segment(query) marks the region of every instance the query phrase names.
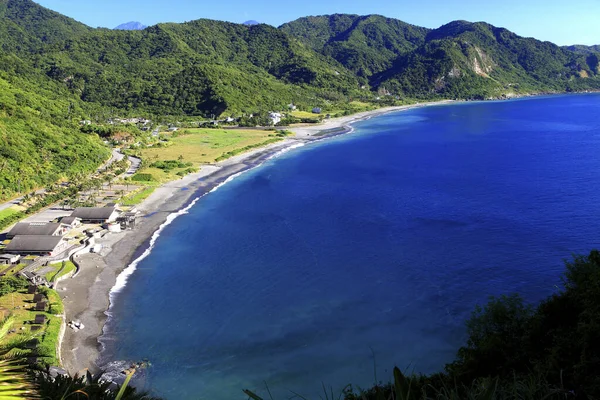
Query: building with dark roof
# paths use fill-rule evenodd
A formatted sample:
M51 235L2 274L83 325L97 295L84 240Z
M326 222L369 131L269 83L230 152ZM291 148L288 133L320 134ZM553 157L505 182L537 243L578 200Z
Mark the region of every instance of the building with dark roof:
M64 240L61 236L47 236L25 235L21 235L14 237L6 247L5 252L13 254L24 255L39 255L50 256L59 254L68 249L68 242Z
M71 228L75 228L80 226L81 224L81 219L76 217L70 216L66 216L68 217L63 217L60 221L61 223L70 227Z
M116 220L119 215L119 213L116 207L103 207L99 208L87 207L82 207L80 208L76 208L71 215L71 217L75 217L80 219L84 223L93 223L102 224L112 222Z
M69 226L59 223L27 223L23 222L21 223L17 223L7 234L7 239L11 239L15 237L20 235L37 236L62 236L68 232Z

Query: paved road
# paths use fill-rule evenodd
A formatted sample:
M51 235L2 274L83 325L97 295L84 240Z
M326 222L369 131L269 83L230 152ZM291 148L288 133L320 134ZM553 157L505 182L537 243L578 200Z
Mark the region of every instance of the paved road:
M132 156L128 156L128 160L130 161L130 166L126 173L122 176L125 177L130 177L134 175L140 167L141 163L141 159Z

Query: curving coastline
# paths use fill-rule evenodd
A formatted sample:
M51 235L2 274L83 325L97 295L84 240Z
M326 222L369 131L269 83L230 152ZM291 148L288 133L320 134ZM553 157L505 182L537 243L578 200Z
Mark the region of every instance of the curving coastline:
M64 368L72 374L88 369L93 373L100 372L100 354L111 338L103 336L105 324L110 316L110 306L115 297L126 285L129 278L135 271L139 262L149 255L162 230L176 218L184 214L202 197L244 173L283 153L305 144L352 132L353 123L391 112L407 110L419 107L448 103L453 101L448 100L404 106L385 108L328 120L320 124L293 128L296 136L260 149L241 154L216 164L204 166L199 172L162 185L138 207L142 215L134 230L109 235L103 243L104 247L100 254L89 253L79 257L78 261L82 268L77 278L61 282L58 289L64 303L66 320L80 320L86 328L78 331L67 329L59 347Z

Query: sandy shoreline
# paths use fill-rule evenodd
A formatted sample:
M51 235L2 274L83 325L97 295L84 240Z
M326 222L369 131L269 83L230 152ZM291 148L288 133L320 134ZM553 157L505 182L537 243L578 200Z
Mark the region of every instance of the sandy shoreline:
M66 321L80 320L86 328L77 332L67 328L61 344L60 358L64 368L72 374L79 372L86 368L95 373L101 369L98 363L101 347L99 340L107 317L106 312L110 307L109 293L115 285L118 276L148 245L150 239L154 233L166 220L168 216L182 209L195 198L208 192L231 176L261 164L275 153L306 142L349 131L352 123L382 114L430 105L447 103L451 101L442 101L404 106L390 107L328 120L318 125L292 128L296 135L285 140L259 149L236 156L214 165L203 166L201 171L163 185L138 206L141 215L134 230L105 236L101 241L104 247L100 254L84 254L77 259L82 268L76 278L63 281L58 286L58 290L64 301Z

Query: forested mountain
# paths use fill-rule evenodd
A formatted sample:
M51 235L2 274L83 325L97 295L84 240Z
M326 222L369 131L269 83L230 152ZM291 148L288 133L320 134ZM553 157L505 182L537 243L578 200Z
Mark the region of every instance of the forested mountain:
M435 96L454 98L478 98L499 97L505 94L541 91L561 91L600 87L596 47L574 46L570 48L561 48L551 43L521 37L507 30L484 23L472 23L464 21L455 21L434 30L417 27L400 21L379 16L332 15L302 18L283 25L279 28L297 37L313 49L334 58L362 78L366 78L371 87L381 92L411 97L428 98ZM592 80L581 80L581 78L596 78Z
M292 101L300 102L316 96L337 100L349 91L358 90L357 78L334 60L310 50L284 33L267 25L248 26L209 20L198 20L183 24L160 24L141 31L116 31L97 29L85 36L47 47L46 52L38 64L51 78L65 82L84 101L97 103L125 110L143 110L157 114L219 115L227 110L231 113L250 112L260 109L280 109Z
M83 135L79 130L78 120L89 119L102 123L110 115L183 115L203 117L283 110L292 102L307 111L315 106L343 110L351 100L391 104L408 99L470 98L479 99L545 91L563 91L600 88L599 48L591 46L559 47L551 43L520 37L506 30L484 23L452 22L433 31L381 16L334 15L302 18L277 28L262 24L247 25L201 19L183 24L160 24L141 30L94 29L38 5L30 0L0 0L0 137L3 157L0 161L0 198L6 197L19 187L14 171L20 171L19 179L23 191L42 185L62 176L92 170L108 153L97 137Z
M424 44L413 51L398 58L390 69L372 78L372 84L377 87L383 87L394 92L400 92L410 96L427 97L433 93L452 98L472 97L477 98L499 97L504 94L543 91L568 91L589 88L600 88L598 55L591 53L586 57L548 42L543 42L530 38L523 38L507 30L484 23L471 23L464 21L454 21L428 33Z
M0 41L3 51L7 52L16 51L24 53L29 52L40 51L44 44L51 44L88 33L91 29L85 25L51 10L45 8L29 0L0 0Z
M564 48L572 52L583 54L599 53L600 51L600 45L584 46L586 45L573 45L569 46L565 46Z
M400 55L413 50L424 42L428 29L411 25L401 21L377 15L360 16L356 15L337 14L333 15L302 18L280 26L281 30L299 39L313 49L337 60L360 77L368 77L375 73L386 70L392 66L392 62Z

